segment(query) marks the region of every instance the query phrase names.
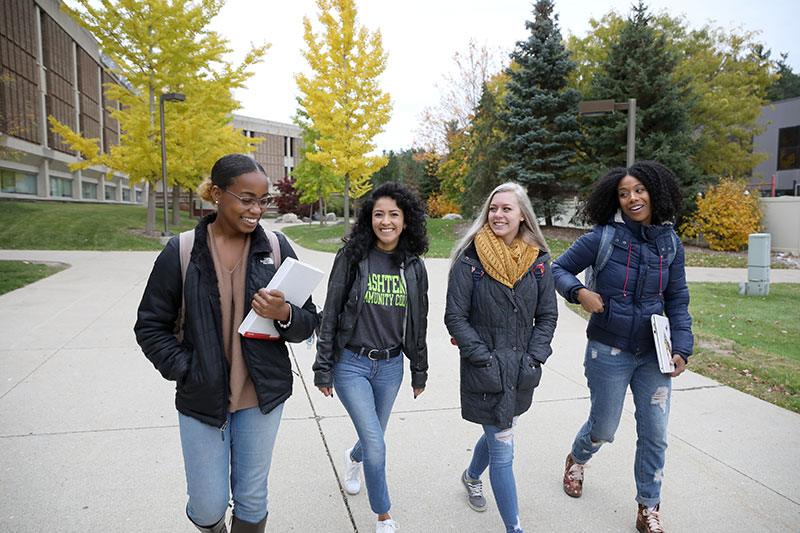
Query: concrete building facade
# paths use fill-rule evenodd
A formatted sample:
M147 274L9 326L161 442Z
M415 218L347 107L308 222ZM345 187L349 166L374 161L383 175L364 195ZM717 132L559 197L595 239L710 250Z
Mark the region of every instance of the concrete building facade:
M0 150L0 198L131 203L146 203L146 184L132 184L126 175L113 172L107 180L109 168L93 167L85 170L71 171L68 164L80 161L80 156L61 141L60 136L50 130L47 119L50 115L86 137L100 139L102 150L106 152L120 141L120 124L111 117L110 111L117 103L105 98L103 84L121 83L109 70L110 62L101 52L94 37L60 9L59 0L0 0L0 129L3 133ZM274 189L276 182L288 175L299 163L300 130L297 126L234 114L232 124L246 136L264 139L251 155L264 166Z
M800 97L775 102L763 108L760 120L765 129L761 134L754 137L754 147L756 151L767 154L768 158L753 169L752 187L760 189L763 196L771 196L774 176L775 196L800 195L800 125Z

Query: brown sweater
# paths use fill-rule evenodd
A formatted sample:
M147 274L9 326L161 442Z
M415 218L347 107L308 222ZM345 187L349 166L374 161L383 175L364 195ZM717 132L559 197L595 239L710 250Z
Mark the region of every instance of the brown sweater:
M237 330L244 314L245 306L251 301L245 293L246 268L250 245L250 239L248 235L238 263L229 271L222 265L212 225L208 225L208 243L217 276L222 318L222 335L224 352L229 365L230 393L228 410L232 412L258 406L258 402L254 386L242 354L241 338Z

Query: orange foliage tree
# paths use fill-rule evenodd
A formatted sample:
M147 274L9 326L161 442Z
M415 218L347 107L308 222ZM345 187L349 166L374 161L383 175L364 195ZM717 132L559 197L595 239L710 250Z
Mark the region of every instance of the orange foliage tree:
M703 196L698 198L696 215L681 226L681 230L686 239L701 236L707 241L711 249L731 251L743 249L747 245L749 234L759 232L762 228L761 222L763 214L757 194L749 194L744 181L724 177L719 184L709 187Z

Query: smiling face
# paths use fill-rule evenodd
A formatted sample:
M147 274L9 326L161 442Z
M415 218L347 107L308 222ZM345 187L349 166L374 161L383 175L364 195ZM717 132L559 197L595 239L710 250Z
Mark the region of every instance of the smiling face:
M494 195L490 203L488 215L488 221L493 232L504 241L506 245L510 245L518 234L520 223L525 220L522 215L517 196L512 192L509 191L505 192L499 192Z
M390 252L394 250L398 244L401 233L405 227L403 211L399 208L395 200L389 197L382 197L377 199L372 211L372 227L378 239L376 246L383 251Z
M649 192L637 177L627 175L618 182L618 199L622 211L626 216L635 221L650 226L652 215Z
M268 194L269 182L266 176L258 171L252 171L238 176L232 180L230 184L224 191L215 185L211 191L212 197L217 204L218 216L214 224L218 224L220 229L229 233L250 233L256 229L264 210L256 201L251 206L247 206L234 195L244 198L262 198ZM228 195L225 191L232 193Z

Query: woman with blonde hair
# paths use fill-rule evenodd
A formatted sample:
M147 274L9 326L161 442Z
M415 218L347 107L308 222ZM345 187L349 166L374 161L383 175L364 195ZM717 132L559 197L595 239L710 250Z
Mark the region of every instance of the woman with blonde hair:
M470 507L478 512L487 509L480 477L487 467L497 506L507 531L522 531L518 514L516 486L513 472L514 428L520 415L530 409L534 390L541 377L541 366L552 352L550 345L557 321L557 304L548 250L526 191L518 184L509 182L497 186L485 201L478 217L453 251L447 293L445 323L459 350L461 358L461 410L463 419L482 425L483 432L474 448L471 462L461 476Z

